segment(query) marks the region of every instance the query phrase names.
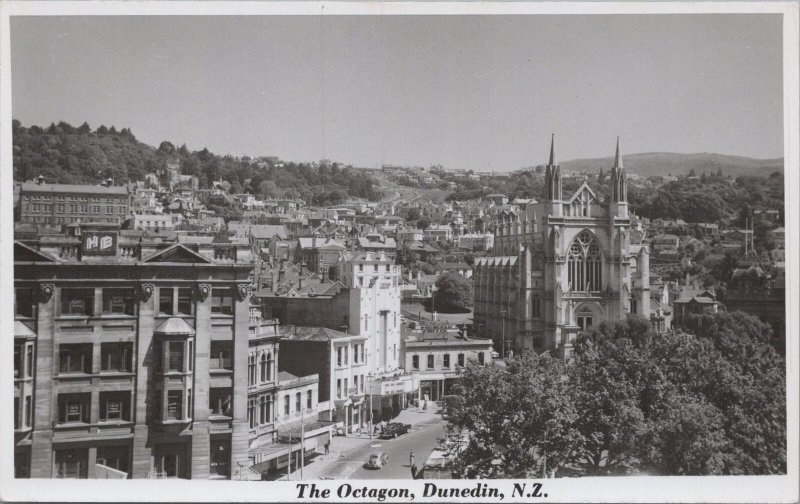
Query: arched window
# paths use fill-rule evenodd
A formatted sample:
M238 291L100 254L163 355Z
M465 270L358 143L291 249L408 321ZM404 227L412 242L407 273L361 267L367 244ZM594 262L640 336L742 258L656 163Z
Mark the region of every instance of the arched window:
M267 355L263 353L261 354L260 371L260 382L264 382L268 381L268 374Z
M584 230L573 240L568 253L568 280L572 291L600 291L602 287L602 254L594 236L590 231Z
M269 353L267 357L267 380L274 380L273 367L273 357L271 353Z

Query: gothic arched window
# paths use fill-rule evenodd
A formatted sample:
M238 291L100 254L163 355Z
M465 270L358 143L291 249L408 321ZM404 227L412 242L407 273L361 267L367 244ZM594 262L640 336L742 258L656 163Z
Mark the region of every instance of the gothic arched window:
M568 253L568 280L572 291L600 291L602 287L602 254L594 236L590 231L584 230L573 240Z

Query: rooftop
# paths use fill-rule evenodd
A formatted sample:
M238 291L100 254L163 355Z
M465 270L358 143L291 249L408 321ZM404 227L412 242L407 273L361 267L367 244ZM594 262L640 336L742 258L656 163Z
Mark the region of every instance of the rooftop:
M124 186L116 186L108 187L96 185L70 184L51 184L21 183L21 192L57 193L83 193L107 195L128 195L128 188Z

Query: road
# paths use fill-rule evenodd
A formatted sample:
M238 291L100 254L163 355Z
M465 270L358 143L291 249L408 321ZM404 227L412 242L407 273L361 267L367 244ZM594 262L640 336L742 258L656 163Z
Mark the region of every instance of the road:
M415 454L416 464L420 469L436 445L436 439L445 436L445 422L438 419L415 425L410 432L397 438L388 440L378 439L363 447L354 450L344 458L331 463L330 468L323 472L321 476L337 479L412 479L409 464L409 455L412 450ZM369 457L370 452L386 452L389 459L387 464L379 470L365 469L363 465Z

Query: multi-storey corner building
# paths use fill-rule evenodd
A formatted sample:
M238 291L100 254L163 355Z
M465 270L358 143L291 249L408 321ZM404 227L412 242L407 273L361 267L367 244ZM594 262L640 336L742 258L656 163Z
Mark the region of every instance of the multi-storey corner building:
M494 257L476 259L473 272L475 287L474 319L477 335L491 337L500 351L504 344L504 350L556 350L559 355L568 359L576 334L605 320L623 319L629 312L649 319L649 252L646 244L636 243L632 233L627 198L627 180L617 142L616 160L611 175L611 193L607 201L602 201L585 182L566 200L562 194L561 170L555 159L555 148L551 143L550 159L545 171L545 201L527 205L522 212L501 212L495 234Z
M406 406L408 398L416 392L419 382L400 367L401 344L400 334L401 310L400 270L384 254L361 253L341 253L334 271L338 283L317 294L301 294L295 291L288 295L273 292L260 295L265 314L278 319L283 324L294 324L300 326L318 326L365 338L364 357L367 364L366 386L371 397L373 418L389 415L388 411L396 412ZM321 370L320 374L321 392L324 388L326 378L322 374L330 371Z
M52 225L69 224L75 222L94 222L120 224L127 218L130 210L131 199L126 186L101 186L66 184L47 184L40 176L35 183L22 183L20 189L20 221L36 225L48 224Z
M248 381L250 264L230 259L213 260L177 243L147 252L135 247L124 252L114 231L82 233L79 253L60 257L37 249L36 243L15 243L15 466L17 475L41 478L229 478L237 468L248 465Z

